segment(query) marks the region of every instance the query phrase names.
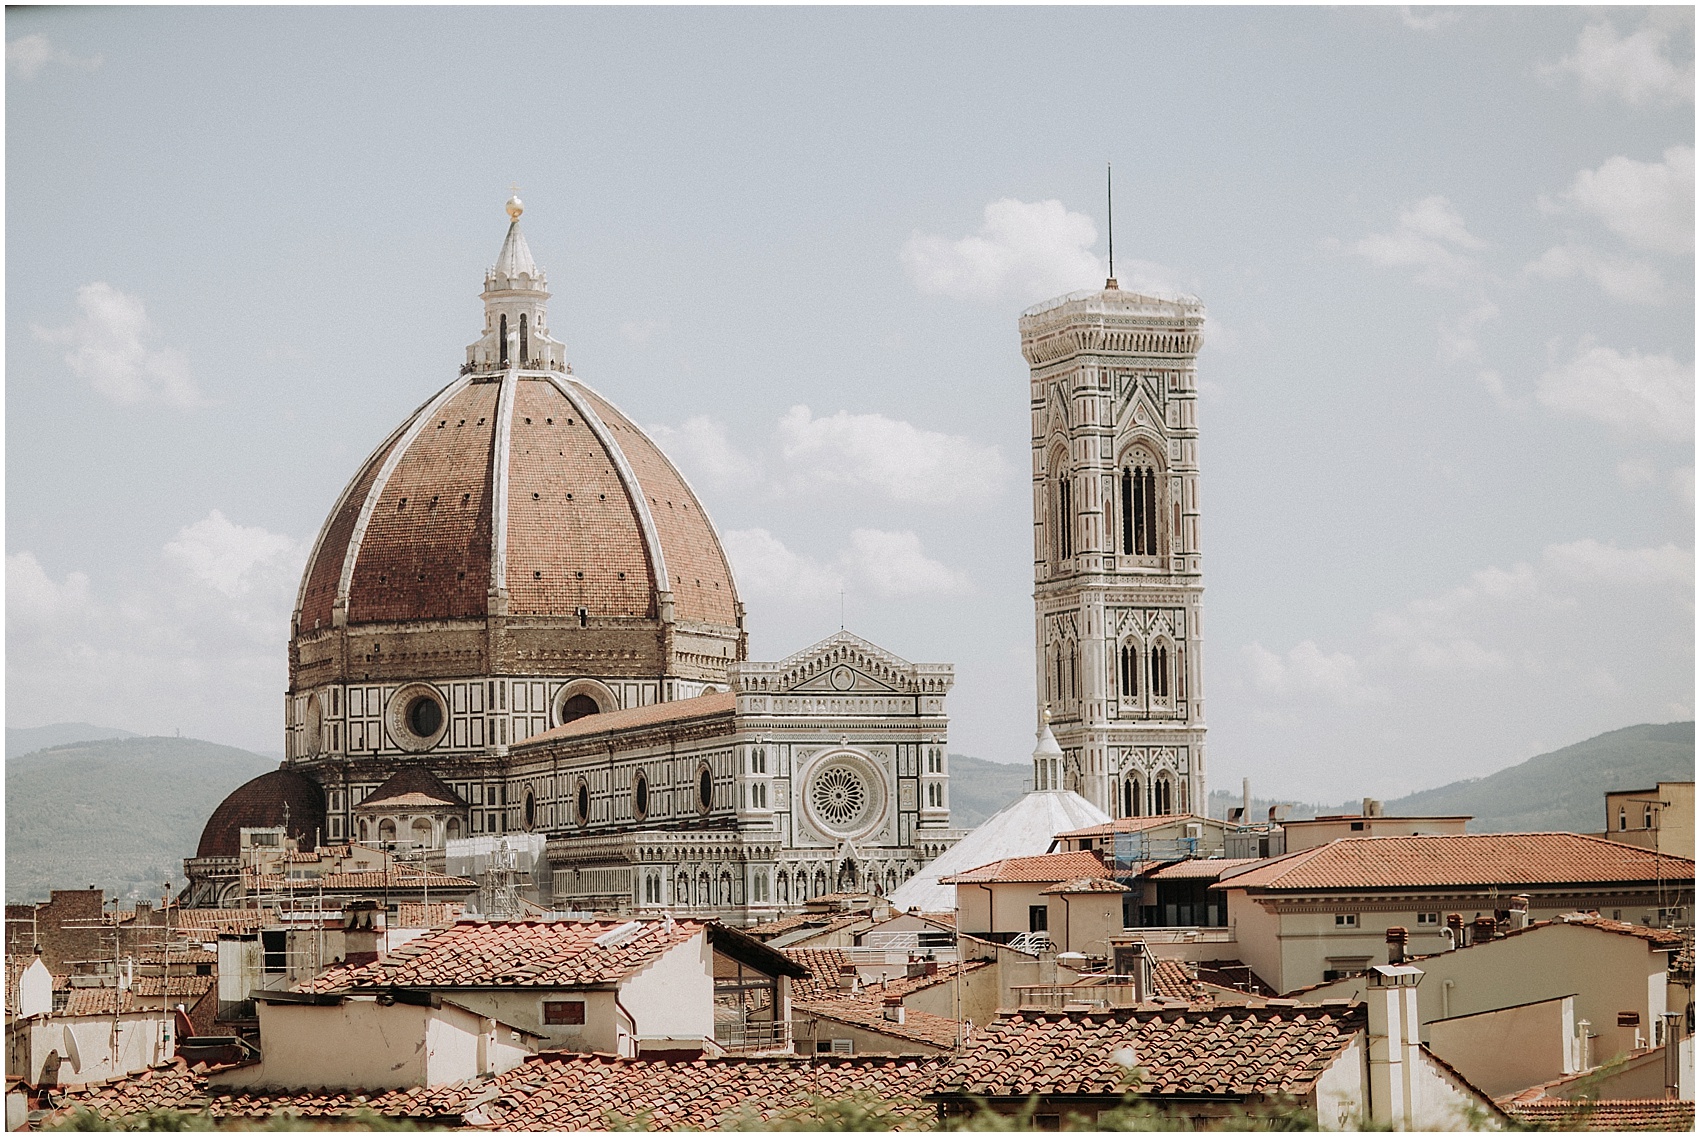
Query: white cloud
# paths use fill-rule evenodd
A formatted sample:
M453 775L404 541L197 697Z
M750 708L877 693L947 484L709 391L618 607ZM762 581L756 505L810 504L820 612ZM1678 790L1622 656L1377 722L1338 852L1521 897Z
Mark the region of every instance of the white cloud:
M78 314L72 325L51 329L35 327L36 336L47 342L69 345L64 362L79 377L89 381L96 390L124 406L156 401L179 407L191 407L202 402L183 354L167 346L155 346L159 335L148 318L142 301L100 281L77 289Z
M1621 155L1610 158L1598 168L1578 171L1569 189L1558 199L1540 198L1539 205L1548 213L1577 212L1594 216L1612 232L1635 247L1677 255L1694 252L1695 156L1693 147L1678 145L1666 148L1661 162L1642 162Z
M1252 686L1259 692L1284 698L1305 695L1321 696L1334 703L1351 704L1379 701L1386 693L1365 682L1357 661L1345 652L1326 653L1312 640L1307 639L1293 647L1283 656L1267 649L1260 643L1253 643L1242 648L1242 659Z
M1590 538L1549 546L1543 552L1543 561L1561 580L1585 585L1615 584L1641 588L1672 586L1691 588L1694 574L1694 553L1671 545L1622 549Z
M918 536L911 531L893 532L858 528L851 533L850 546L841 559L850 580L862 582L875 596L888 597L953 594L968 591L971 585L965 576L926 556Z
M961 436L928 430L877 414L854 414L844 411L818 417L805 405L792 406L774 425L772 445L752 453L733 444L724 425L708 416L695 416L678 427L655 425L647 430L691 477L719 489L757 489L773 498L814 498L829 496L858 500L875 499L907 504L950 506L985 503L1000 495L1010 472L998 449Z
M1617 464L1616 471L1619 481L1627 488L1636 489L1655 485L1658 480L1658 470L1653 463L1641 460L1625 460Z
M837 603L840 591L883 599L961 593L971 588L967 577L926 556L919 538L915 533L860 529L851 532L848 545L828 563L794 552L767 529L729 530L721 536L743 594L792 603Z
M1539 382L1536 395L1541 404L1562 414L1593 419L1626 434L1682 440L1694 437L1694 366L1679 364L1670 354L1644 355L1632 349L1624 354L1585 338L1573 360L1545 371Z
M930 431L877 414L852 414L842 410L832 415L816 417L806 405L793 406L777 423L776 440L784 468L779 480L782 493L803 494L829 488L859 494L872 493L896 502L943 504L982 500L997 495L1008 472L997 447L981 445L963 436Z
M1674 470L1670 477L1670 488L1680 501L1684 502L1689 510L1693 510L1695 503L1695 469L1693 464Z
M1610 20L1587 25L1579 35L1574 53L1543 70L1550 76L1574 75L1579 81L1583 92L1591 97L1612 96L1632 105L1675 105L1693 100L1695 79L1692 61L1682 65L1669 57L1670 31L1652 19L1628 35L1621 35Z
M1591 280L1612 298L1626 302L1656 305L1668 300L1668 291L1662 275L1656 267L1645 261L1605 256L1586 246L1572 243L1551 248L1524 269L1528 275L1550 279L1568 279L1579 276Z
M31 81L52 63L81 70L94 70L104 62L100 56L78 57L55 47L46 36L33 33L8 42L6 54L8 70L22 81Z
M706 415L696 415L677 427L654 425L646 429L670 458L686 470L691 478L720 489L738 488L759 482L762 476L761 463L741 451L731 442L723 425Z
M1461 215L1445 196L1435 195L1416 201L1401 211L1394 229L1386 233L1367 235L1350 246L1351 251L1383 266L1417 268L1419 281L1436 286L1454 286L1478 277L1481 270L1475 253L1487 247L1486 242L1470 233Z
M665 323L652 319L623 321L619 326L619 334L629 342L639 346L644 346L666 329Z
M900 254L914 285L923 292L980 301L1010 298L1030 302L1074 290L1099 286L1107 272L1107 263L1091 251L1098 235L1090 216L1069 211L1056 199L1030 203L1006 198L987 204L980 232L956 239L914 232Z
M1457 10L1428 7L1403 6L1399 10L1401 21L1408 29L1427 32L1440 30L1454 25L1461 21L1463 13Z
M262 528L235 524L217 510L178 531L153 561L97 582L79 570L55 579L28 550L7 556L7 698L42 721L83 719L140 731L168 732L173 729L266 749L277 749L282 734L278 694L285 685L288 622L306 552L305 545ZM248 735L231 739L232 727Z

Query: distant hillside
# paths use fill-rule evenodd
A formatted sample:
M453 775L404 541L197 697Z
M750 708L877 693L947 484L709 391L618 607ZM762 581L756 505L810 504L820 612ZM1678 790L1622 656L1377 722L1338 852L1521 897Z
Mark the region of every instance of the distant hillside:
M1384 809L1389 814L1471 814L1471 832L1560 830L1598 833L1604 826L1604 793L1609 789L1648 788L1660 781L1693 780L1694 774L1695 723L1644 724L1613 731L1531 759L1488 776L1453 783L1385 802Z
M193 854L203 826L217 804L238 785L277 766L277 762L249 752L196 739L171 737L132 737L69 743L6 760L6 900L45 899L50 888L81 888L91 883L120 895L158 896L166 879L178 890L183 884L182 858Z
M1387 815L1471 815L1470 832L1545 831L1599 832L1604 824L1604 793L1609 789L1649 788L1658 782L1694 779L1694 722L1643 724L1609 732L1479 778L1463 780L1382 802ZM1334 805L1290 802L1289 817L1296 819L1331 813L1358 812L1361 799ZM1221 790L1210 793L1211 816L1224 817L1227 809L1240 804L1240 794ZM1253 821L1266 818L1271 799L1253 798Z
M97 726L81 722L66 722L26 728L6 727L6 756L10 758L42 749L78 742L137 737L135 733L115 728Z
M949 757L951 825L956 828L969 829L977 826L1032 787L1032 767L1030 763L1000 763L952 753Z

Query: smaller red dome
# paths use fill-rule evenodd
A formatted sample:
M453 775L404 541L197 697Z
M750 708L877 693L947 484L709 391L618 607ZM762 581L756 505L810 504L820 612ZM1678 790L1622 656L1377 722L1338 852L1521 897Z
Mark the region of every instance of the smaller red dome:
M310 778L293 770L279 769L252 779L229 794L215 810L203 830L196 854L198 858L217 857L237 858L240 854L240 831L244 828L285 827L286 836L296 838L302 851L313 849L325 825L325 800L321 787Z

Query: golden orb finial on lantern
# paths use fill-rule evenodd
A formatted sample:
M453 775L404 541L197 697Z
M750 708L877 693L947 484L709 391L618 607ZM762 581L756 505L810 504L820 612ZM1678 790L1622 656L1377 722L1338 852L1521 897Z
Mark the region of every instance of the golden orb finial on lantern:
M505 206L507 212L511 220L517 221L520 216L523 212L524 207L520 198L516 195L509 198Z

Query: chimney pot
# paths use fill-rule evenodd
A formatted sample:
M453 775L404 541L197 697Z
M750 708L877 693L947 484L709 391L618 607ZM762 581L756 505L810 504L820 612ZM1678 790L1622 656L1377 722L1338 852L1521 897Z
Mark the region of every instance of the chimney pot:
M1408 929L1402 926L1390 926L1387 931L1385 936L1390 964L1398 965L1403 963L1409 935Z
M1494 938L1496 926L1494 918L1490 916L1482 916L1475 919L1472 923L1471 943L1485 943Z

